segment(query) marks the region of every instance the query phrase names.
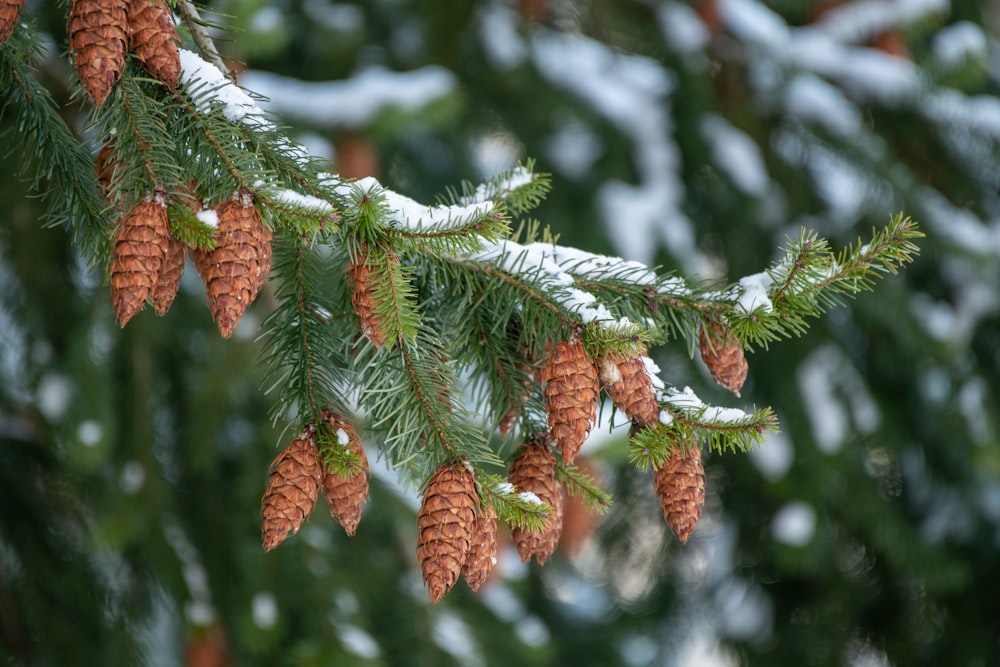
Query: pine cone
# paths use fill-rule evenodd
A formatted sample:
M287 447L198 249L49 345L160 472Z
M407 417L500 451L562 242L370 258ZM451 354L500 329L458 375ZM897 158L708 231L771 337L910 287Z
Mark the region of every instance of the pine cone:
M338 474L327 467L323 466L323 488L331 516L343 526L348 535L354 535L361 518L361 507L368 497L369 489L369 482L368 478L369 464L359 436L353 426L342 416L325 410L322 415L326 424L337 440L338 446L344 446L360 459L360 464L345 477Z
M543 393L550 431L556 442L557 449L566 463L572 463L585 440L596 417L599 389L597 369L588 356L581 341L575 338L558 342L553 353L544 363L540 370L540 378L544 385Z
M127 14L131 50L135 52L144 69L172 90L177 89L181 70L178 45L179 39L169 10L163 0L129 0Z
M81 81L96 106L100 107L123 72L128 38L126 0L72 0L68 28L71 51L75 53L75 65Z
M710 324L710 332L703 327L699 330L699 339L701 356L715 381L738 396L747 376L748 367L740 341L728 333L720 323L714 322Z
M20 12L25 0L0 0L0 47L12 33L18 21Z
M627 415L639 428L658 421L659 415L659 408L653 383L641 356L631 358L615 357L603 357L599 360L600 378L605 391L619 409Z
M178 291L189 249L187 245L177 239L170 238L159 275L151 296L151 302L157 315L162 316L167 312L175 299Z
M417 554L422 567L423 579L433 601L438 602L457 581L465 564L471 546L479 501L475 489L474 474L466 461L446 463L439 467L429 481L418 514L418 541Z
M95 174L100 186L102 194L109 199L111 198L112 184L116 167L116 162L114 158L114 141L108 138L104 143L95 159Z
M315 426L307 425L300 433L275 459L270 466L268 485L262 499L262 542L265 551L270 551L290 536L296 534L315 506L318 497L322 472L315 444Z
M463 577L471 590L478 591L484 582L488 580L497 562L497 540L498 528L496 512L493 506L486 503L477 515L473 527L471 545L462 572Z
M256 297L270 270L272 233L263 223L249 192L239 191L234 196L216 207L218 218L217 246L211 251L196 250L194 254L195 264L206 286L208 304L221 334L225 338L231 336L247 308Z
M388 337L373 294L373 281L387 279L393 264L400 264L395 254L390 253L385 256L388 266L380 267L372 263L372 255L366 245L361 245L358 257L349 263L348 270L353 286L352 303L361 323L362 332L376 348L381 349Z
M151 298L158 280L170 242L167 213L161 197L157 196L152 200L140 202L125 216L116 230L110 265L110 287L112 304L118 324L122 327L143 308L146 301Z
M701 515L705 497L705 477L700 448L696 445L691 445L685 448L678 444L662 467L654 471L654 488L661 498L662 510L666 521L682 543L686 543Z
M561 486L556 479L556 459L545 439L536 439L526 444L512 463L508 472L508 479L519 493L528 492L535 494L540 500L554 509L547 519L545 525L541 530L533 531L516 527L512 528L512 536L522 561L527 563L533 555L540 565L545 563L555 551L562 531L564 494Z

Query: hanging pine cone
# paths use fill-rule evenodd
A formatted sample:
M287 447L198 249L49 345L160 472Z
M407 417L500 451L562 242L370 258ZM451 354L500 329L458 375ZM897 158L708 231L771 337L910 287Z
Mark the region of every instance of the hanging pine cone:
M128 0L72 0L68 28L71 51L75 53L75 65L80 79L95 105L100 107L120 77L124 68L128 34L126 5Z
M685 448L678 444L663 465L654 472L654 489L661 498L662 510L667 523L682 543L686 543L701 515L705 497L705 477L700 448L694 444Z
M106 140L95 158L95 174L101 189L102 194L109 199L111 198L112 183L116 167L116 163L114 159L114 142L110 139Z
M362 332L376 348L381 349L388 337L373 292L373 281L387 279L394 265L399 265L399 258L390 252L384 255L385 266L378 266L366 244L362 244L356 257L348 264L348 271L353 285L352 304L360 320Z
M485 503L477 515L473 526L471 544L462 572L463 577L471 590L477 591L490 576L497 561L497 536L498 528L496 511L492 505Z
M369 464L359 436L353 426L341 415L326 410L322 414L323 419L339 446L348 448L361 462L344 476L323 465L323 488L331 516L344 528L348 535L354 535L361 518L361 507L368 497L369 489L369 482L368 478Z
M217 245L213 251L196 250L194 254L195 264L207 289L207 301L222 337L228 338L236 328L246 309L253 301L266 279L271 263L272 232L264 224L249 192L239 190L233 198L222 203L216 207L218 218Z
M314 508L318 497L322 472L315 444L315 427L308 424L274 460L270 467L268 484L262 499L262 541L265 552L272 550L287 538L296 533Z
M177 88L181 71L178 45L179 39L169 10L163 0L129 0L127 14L130 48L137 56L144 69L172 90Z
M421 564L423 579L433 601L438 602L457 581L465 564L471 546L479 501L475 489L474 475L467 461L445 463L439 467L429 481L418 514L418 534L417 556Z
M653 383L642 357L638 356L627 358L618 356L602 357L598 364L600 378L605 391L619 409L627 415L639 428L658 421L659 408Z
M25 0L0 0L0 47L12 33L18 21L20 12Z
M109 268L111 299L117 322L122 327L143 308L146 301L151 298L158 280L170 242L167 214L162 195L158 194L151 200L140 202L125 216L116 230Z
M178 291L189 249L187 245L177 239L170 238L158 278L150 299L156 314L162 317L167 312L175 299Z
M748 367L740 341L729 334L719 322L712 322L709 326L711 331L706 331L705 327L701 327L699 331L699 343L701 356L715 381L738 396L747 377Z
M542 502L551 507L552 511L542 529L535 531L516 527L512 527L512 537L522 561L527 563L533 555L539 564L543 565L555 551L562 531L564 495L562 488L556 478L556 458L544 438L538 438L526 444L512 463L508 471L508 478L518 493L532 493Z
M581 341L575 338L557 342L554 351L546 360L540 370L540 379L544 386L543 392L548 422L558 450L566 463L572 463L585 440L596 418L599 389L597 369L588 356Z

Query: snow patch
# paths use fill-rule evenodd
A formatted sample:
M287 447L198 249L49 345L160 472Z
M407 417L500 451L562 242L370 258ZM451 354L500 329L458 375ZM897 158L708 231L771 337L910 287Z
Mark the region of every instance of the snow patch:
M790 546L800 547L806 545L812 540L815 533L817 518L816 510L810 505L802 501L792 501L780 507L771 520L771 532L774 539Z
M752 313L760 308L765 312L773 311L773 305L768 295L768 290L773 283L771 277L765 272L755 274L744 277L739 280L740 295L737 301L736 307L746 313Z
M760 196L767 191L769 183L766 166L758 146L748 135L733 126L722 117L708 113L700 122L700 130L703 137L710 145L712 160L719 169L728 176L735 186L747 195Z

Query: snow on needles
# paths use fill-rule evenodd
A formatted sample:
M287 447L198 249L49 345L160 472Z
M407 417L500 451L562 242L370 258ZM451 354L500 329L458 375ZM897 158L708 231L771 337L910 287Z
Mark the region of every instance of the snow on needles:
M245 123L249 120L251 125L270 125L261 110L250 96L227 79L219 69L193 52L180 48L181 81L190 91L199 92L202 88L213 92L210 97L194 97L203 111L208 111L213 103L220 103L225 117L235 123Z

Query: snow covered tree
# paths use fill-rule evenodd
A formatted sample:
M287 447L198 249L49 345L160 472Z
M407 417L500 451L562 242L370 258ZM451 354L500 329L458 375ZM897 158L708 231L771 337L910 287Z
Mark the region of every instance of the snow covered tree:
M56 10L19 21L11 3L0 78L8 100L4 120L54 228L37 230L38 203L15 205L4 252L16 272L7 301L9 440L48 446L13 449L3 535L11 550L12 605L25 611L0 634L19 662L64 660L66 647L95 635L108 655L181 655L156 643L183 636L187 664L293 661L302 664L539 664L600 656L603 664L641 664L703 632L739 646L747 661L831 664L873 656L932 661L952 644L854 619L829 628L830 608L872 613L870 579L840 594L837 580L806 577L833 559L844 579L874 558L904 601L922 584L945 596L967 577L947 553L920 547L904 515L926 505L894 505L890 486L911 446L872 444L896 429L872 390L874 356L865 331L917 330L945 311L918 291L908 311L899 279L882 298L846 311L796 343L814 319L912 259L919 231L899 210L915 213L948 241L981 253L991 247L981 222L996 195L981 171L995 150L991 98L967 98L959 89L990 86L977 72L978 19L936 30L947 8L875 2L817 7L798 15L747 0L699 3L567 4L487 2L475 7L307 2L288 9L253 1L216 4L207 22L188 4L69 2L68 35ZM67 577L91 596L52 586L45 599L78 611L106 594L107 615L66 630L63 642L39 642L47 606L30 603L35 584L67 553L87 564ZM926 175L920 146L903 121L921 120L962 169ZM785 436L770 409L708 406L691 388L711 378L738 397L787 411ZM745 604L713 624L696 619L737 589ZM523 560L554 561L523 586L509 557L515 547ZM658 512L688 548L677 551L647 521L654 496ZM759 565L769 591L745 584L728 559ZM937 597L907 605L904 627L945 604ZM695 590L691 624L676 622L676 593ZM571 495L598 512L607 508L599 541ZM320 495L350 540L311 515ZM725 562L713 575L687 572L713 549ZM722 453L761 445L758 468ZM797 578L818 582L816 598L796 602ZM801 456L802 480L787 480L791 441ZM951 272L965 281L978 265L959 255ZM599 630L572 641L559 628L581 623ZM602 220L615 255L594 254ZM16 514L43 488L34 521ZM69 46L69 59L45 47L46 33ZM920 43L941 68L917 68ZM662 550L671 557L674 577L659 577ZM925 569L899 560L907 552L929 557ZM707 502L709 529L691 533ZM63 90L48 71L77 77ZM839 511L817 520L818 509L831 500ZM974 318L991 311L972 296ZM346 81L306 83L339 72ZM562 605L589 591L591 603Z

